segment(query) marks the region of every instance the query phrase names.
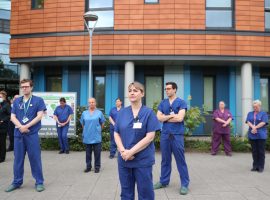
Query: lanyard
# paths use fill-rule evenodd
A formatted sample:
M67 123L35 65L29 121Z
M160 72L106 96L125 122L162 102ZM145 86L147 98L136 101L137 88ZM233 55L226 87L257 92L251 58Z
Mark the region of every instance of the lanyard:
M28 110L31 102L32 96L31 97L29 100L27 106L25 101L24 105L24 116L26 116Z
M257 115L254 111L254 126L256 123L256 115Z

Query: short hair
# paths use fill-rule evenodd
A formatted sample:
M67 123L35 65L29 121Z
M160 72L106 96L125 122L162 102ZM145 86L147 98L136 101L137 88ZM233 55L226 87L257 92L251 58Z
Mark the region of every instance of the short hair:
M20 84L27 83L29 83L32 88L33 86L33 81L30 79L22 79L20 82Z
M253 102L253 106L255 104L258 104L260 107L262 105L261 101L257 99L258 100L254 100Z
M119 101L123 102L122 101L119 97L115 99L115 101L119 100Z
M59 101L62 102L66 103L66 99L63 97L61 97Z
M174 82L166 82L166 85L172 85L172 88L177 90L178 88L176 83Z
M144 95L144 85L139 82L135 81L135 82L130 83L128 87L128 89L132 88L130 87L133 86L137 89L140 90Z
M7 94L3 89L1 92L0 90L0 94L2 94L6 100Z

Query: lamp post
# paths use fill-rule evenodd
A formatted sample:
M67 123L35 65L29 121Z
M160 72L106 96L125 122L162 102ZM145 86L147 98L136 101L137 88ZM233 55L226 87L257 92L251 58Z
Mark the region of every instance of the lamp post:
M94 30L95 27L98 20L98 16L94 13L90 11L88 11L83 15L85 24L89 33L90 38L89 55L89 87L88 93L89 99L92 95L92 38ZM90 26L89 22L93 22L93 26Z

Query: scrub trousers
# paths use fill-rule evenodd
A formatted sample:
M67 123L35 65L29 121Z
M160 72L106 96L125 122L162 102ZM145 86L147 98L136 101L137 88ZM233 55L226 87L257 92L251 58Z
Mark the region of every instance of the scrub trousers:
M134 200L135 198L135 183L137 184L138 198L138 200L154 200L154 194L152 176L152 166L147 167L131 168L123 167L122 165L118 164L118 168L119 176L121 187L121 200Z
M13 164L14 179L12 184L18 187L22 185L23 184L24 166L25 155L27 151L27 153L30 163L32 175L35 179L36 181L35 185L43 184L44 180L43 176L41 158L41 152L39 140L38 132L30 134L25 134L19 137L14 136L14 166Z
M88 169L92 169L92 151L94 151L94 156L95 160L94 165L95 165L95 169L99 170L101 166L101 147L102 149L101 143L97 143L95 144L86 144L86 168Z
M185 154L184 145L184 136L179 134L166 134L162 133L161 135L160 142L161 154L162 152L161 170L160 183L163 185L168 185L170 181L171 170L172 154L174 155L180 177L181 183L181 187L188 187L190 181L189 178L188 170L186 162L184 152Z
M110 156L115 156L115 155L117 148L114 138L114 129L110 129Z
M226 133L223 134L219 133L213 133L212 140L212 147L211 152L212 154L216 154L218 152L220 144L221 144L221 139L223 140L224 150L226 154L226 155L230 155L232 150L231 151L231 147L230 134Z
M256 169L264 169L265 159L265 145L266 141L265 139L261 139L251 140L250 138L250 141L252 149L253 164L253 168Z
M67 134L68 134L69 125L65 125L67 126L59 127L57 125L57 130L59 143L61 151L69 151L69 147Z

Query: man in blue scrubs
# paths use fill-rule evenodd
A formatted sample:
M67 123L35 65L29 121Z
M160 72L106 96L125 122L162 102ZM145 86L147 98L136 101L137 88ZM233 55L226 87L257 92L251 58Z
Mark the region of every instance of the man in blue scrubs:
M116 106L112 108L109 115L110 117L109 116L110 126L110 155L109 157L110 159L114 158L116 151L117 147L114 139L114 130L115 122L116 122L119 111L122 109L122 102L120 98L117 98L115 104Z
M171 168L171 157L173 152L176 162L178 171L180 175L181 185L180 190L180 194L185 195L188 193L189 177L187 165L185 160L184 149L184 119L185 113L187 109L187 105L185 101L181 99L176 96L177 87L176 83L172 82L167 82L165 90L168 98L163 100L158 107L158 111L157 116L159 121L163 122L163 124L160 141L160 145L162 156L160 181L154 185L154 189L158 189L163 188L169 185L170 180Z
M66 103L66 99L62 97L62 98L59 99L60 105L56 107L55 111L54 112L54 119L55 119L57 123L56 122L58 137L60 148L59 154L60 154L64 153L69 154L68 136L67 138L67 136L69 127L69 123L72 117L73 112L72 108L68 105Z
M41 127L41 120L45 110L46 112L46 107L43 99L39 97L32 95L33 84L32 80L27 79L23 79L20 83L20 87L23 93L23 96L18 98L14 101L11 113L11 121L15 124L14 139L14 178L12 184L4 191L9 192L16 190L23 184L24 162L26 151L29 158L31 169L32 175L36 180L35 186L36 191L40 192L45 189L43 183L44 182L42 169L41 156L41 152L38 133Z

